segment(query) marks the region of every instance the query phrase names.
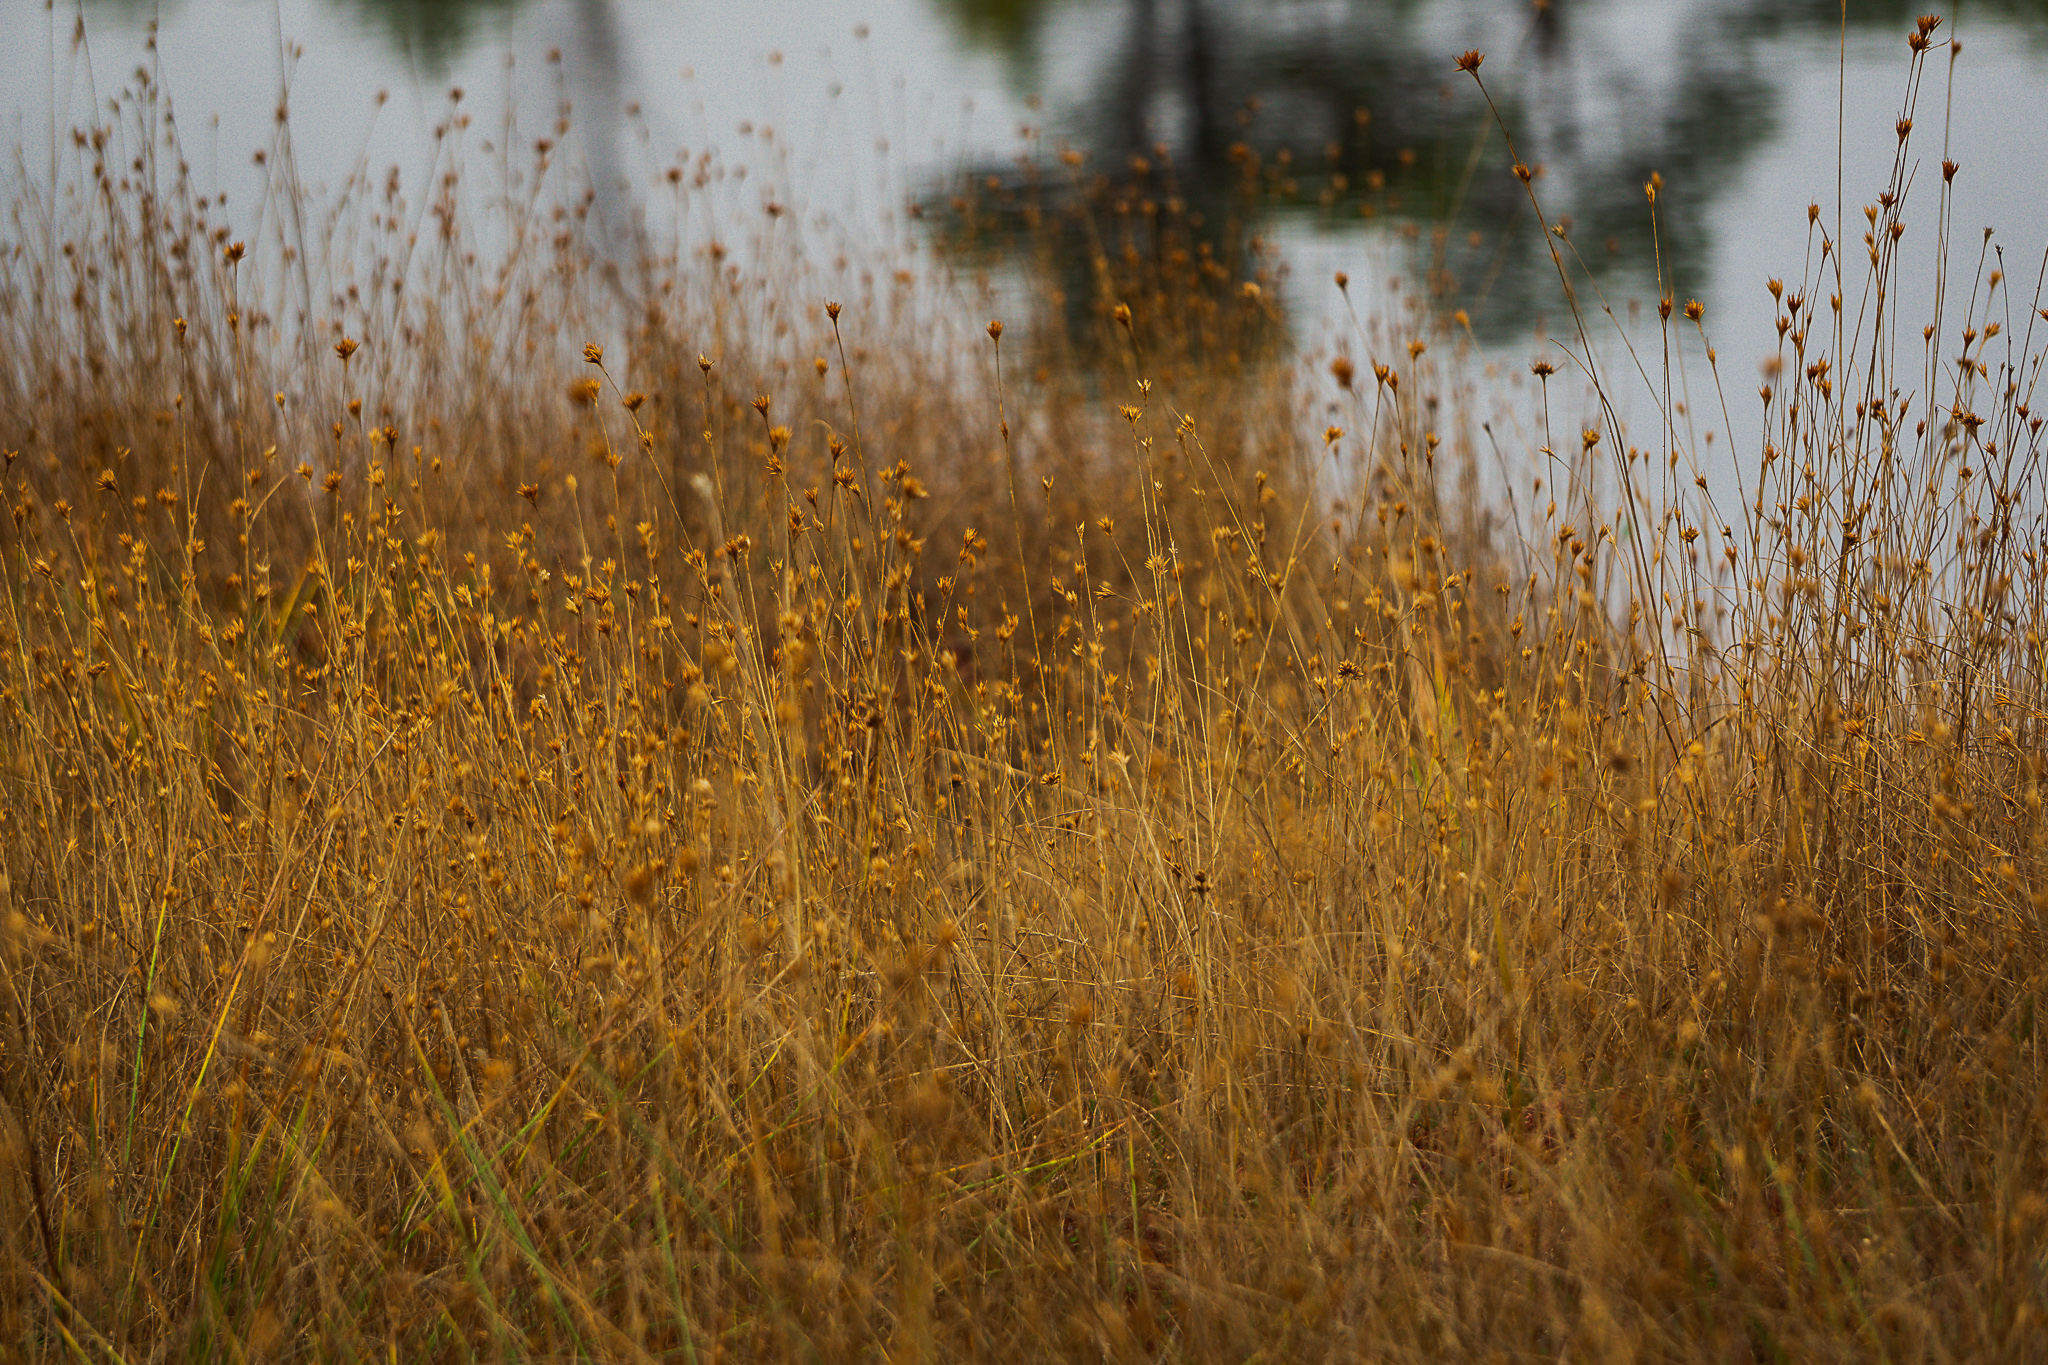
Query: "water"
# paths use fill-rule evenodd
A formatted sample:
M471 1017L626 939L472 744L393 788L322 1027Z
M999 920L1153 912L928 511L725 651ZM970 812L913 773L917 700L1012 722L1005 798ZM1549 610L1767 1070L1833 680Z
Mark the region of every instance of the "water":
M690 244L775 204L827 248L920 250L932 228L904 212L969 178L1013 175L1018 153L1073 147L1110 172L1165 147L1191 197L1219 193L1236 172L1233 144L1290 158L1295 192L1263 225L1289 265L1286 308L1304 353L1333 343L1348 327L1330 275L1343 268L1370 289L1433 258L1414 224L1452 223L1442 255L1487 364L1518 373L1563 329L1559 289L1490 117L1453 55L1474 47L1523 158L1537 165L1545 219L1566 223L1598 292L1625 322L1656 299L1658 268L1675 297L1703 299L1731 415L1724 418L1702 363L1689 361L1695 422L1721 431L1722 482L1754 447L1757 368L1777 347L1766 277L1798 277L1809 258L1808 202L1838 222L1852 244L1891 167L1914 6L1856 2L1844 37L1836 5L1755 0L1554 0L1545 8L1477 0L1226 4L1218 0L684 0L175 0L100 0L80 8L0 0L0 81L12 93L0 139L24 149L7 176L47 181L57 133L86 121L149 55L149 31L201 185L227 194L226 218L250 214L265 182L251 155L271 142L275 110L287 98L300 174L317 187L396 165L416 184L436 162L436 130L466 112L471 147L490 149L512 109L526 140L572 109L565 167L596 193L601 248L623 257L650 226ZM1951 91L1946 58L1931 63L1917 113L1906 313L1932 316L1933 207L1944 119L1958 161L1951 243L1974 264L1980 226L1997 226L2014 286L2031 290L2048 232L2048 2L2007 0L1943 27L1964 42ZM673 165L717 167L691 208L661 218L659 178ZM1654 242L1642 187L1653 170L1665 180Z

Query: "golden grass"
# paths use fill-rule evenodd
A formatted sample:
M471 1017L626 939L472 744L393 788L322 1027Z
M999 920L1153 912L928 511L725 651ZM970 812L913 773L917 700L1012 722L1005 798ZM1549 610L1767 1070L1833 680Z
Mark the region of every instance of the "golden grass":
M22 231L0 274L0 443L6 454L0 817L0 1351L21 1359L2011 1360L2046 1357L2043 720L2038 299L1959 269L1938 337L1883 321L1906 168L1873 213L1867 263L1816 219L1808 277L1782 289L1784 376L1764 401L1771 449L1728 533L1695 487L1684 426L1562 434L1525 413L1547 512L1517 535L1456 498L1481 437L1457 381L1450 319L1386 319L1397 340L1349 372L1351 503L1332 517L1306 471L1326 454L1260 296L1105 249L1086 345L919 324L890 275L828 317L798 262L670 256L629 316L538 206L505 209L503 275L464 259L461 210L416 245L356 200L353 232L279 231L242 255L168 166L146 92L76 160L103 188L48 238ZM1703 318L1666 306L1666 341L1704 343Z

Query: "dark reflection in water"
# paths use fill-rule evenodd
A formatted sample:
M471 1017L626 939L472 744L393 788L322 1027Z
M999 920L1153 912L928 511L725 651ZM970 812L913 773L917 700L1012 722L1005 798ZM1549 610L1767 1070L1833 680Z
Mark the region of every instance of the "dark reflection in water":
M365 28L372 27L385 35L392 44L428 70L438 70L479 36L499 26L518 6L519 0L340 0L363 18Z
M481 38L497 30L528 0L332 0L333 6L357 16L361 30L375 33L425 73L438 75L455 58ZM158 16L167 21L178 16L183 0L89 0L85 7L88 13L98 11L133 17Z
M1728 0L1691 6L1675 51L1645 52L1612 29L1655 14L1654 6L1501 5L1493 31L1515 39L1483 72L1522 159L1543 169L1536 186L1548 223L1538 226L1485 106L1426 24L1427 0L1363 0L1333 5L1226 3L1222 0L1122 0L1112 54L1094 64L1094 83L1047 112L1050 125L1084 150L1109 205L1151 189L1126 168L1172 162L1176 191L1218 225L1234 219L1212 211L1261 167L1264 218L1310 222L1329 230L1376 219L1416 224L1414 261L1443 305L1468 307L1475 329L1497 336L1523 328L1557 297L1542 230L1559 223L1590 272L1645 278L1660 265L1669 288L1699 287L1710 251L1708 221L1713 199L1776 130L1785 39L1824 39L1838 31L1843 11L1836 0ZM1084 33L1100 41L1104 6L1065 0L934 0L965 40L1001 51L1017 88L1032 89L1052 54ZM1851 30L1909 28L1923 0L1849 4ZM1998 12L2048 42L2048 0L2006 0L1972 8L1973 17ZM969 186L1011 185L1021 177L1014 164L988 164L967 176ZM1642 188L1655 171L1665 181L1654 238ZM1082 267L1069 265L1065 285L1081 288Z
M638 84L612 0L574 0L571 41L564 49L567 72L566 94L577 115L574 125L585 140L584 160L592 197L593 243L615 288L626 289L628 274L645 259L644 217L621 154L628 94Z

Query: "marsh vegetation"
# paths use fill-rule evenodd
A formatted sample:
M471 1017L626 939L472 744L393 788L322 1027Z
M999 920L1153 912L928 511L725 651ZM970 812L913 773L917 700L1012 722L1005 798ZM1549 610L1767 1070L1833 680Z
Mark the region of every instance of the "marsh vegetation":
M2043 629L2039 270L1957 235L1936 318L1895 316L1900 234L1943 231L1951 169L1940 146L1945 32L1923 19L1902 52L1896 172L1865 207L1807 212L1811 250L1774 283L1780 366L1763 390L1696 358L1692 403L1763 406L1741 506L1713 506L1668 358L1616 358L1559 234L1561 349L1515 394L1474 374L1459 317L1365 298L1346 347L1307 372L1286 347L1261 259L1159 229L1163 252L1122 251L1115 207L1097 208L1103 249L1057 329L962 316L888 268L830 302L799 253L672 251L623 293L594 268L575 205L437 182L413 229L394 185L306 215L289 193L246 243L193 185L147 73L65 152L80 194L15 203L0 269L0 644L0 1351L15 1359L1186 1360L2015 1360L2048 1355L2048 1111L2037 1011L2047 969ZM1663 297L1663 356L1711 357L1713 310ZM1541 185L1505 153L1481 169L1540 210Z

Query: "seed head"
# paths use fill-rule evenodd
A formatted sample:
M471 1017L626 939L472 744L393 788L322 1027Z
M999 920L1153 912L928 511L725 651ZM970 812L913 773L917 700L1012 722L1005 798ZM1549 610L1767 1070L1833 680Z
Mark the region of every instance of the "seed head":
M587 363L594 365L602 365L603 351L601 346L596 343L588 343L583 349L583 356Z
M903 1115L912 1126L922 1129L937 1129L944 1126L951 1112L951 1097L940 1080L928 1079L912 1087L904 1096Z
M344 336L341 341L335 343L334 350L338 357L346 363L358 348L358 344L352 337Z
M625 877L623 888L628 899L636 905L645 905L651 900L654 878L652 870L646 864L640 864L631 869Z
M1456 66L1458 70L1476 75L1484 60L1484 54L1477 50L1468 50L1456 59Z
M988 325L987 330L990 337L994 340L999 341L1003 330L1003 325L1000 320L991 320Z

